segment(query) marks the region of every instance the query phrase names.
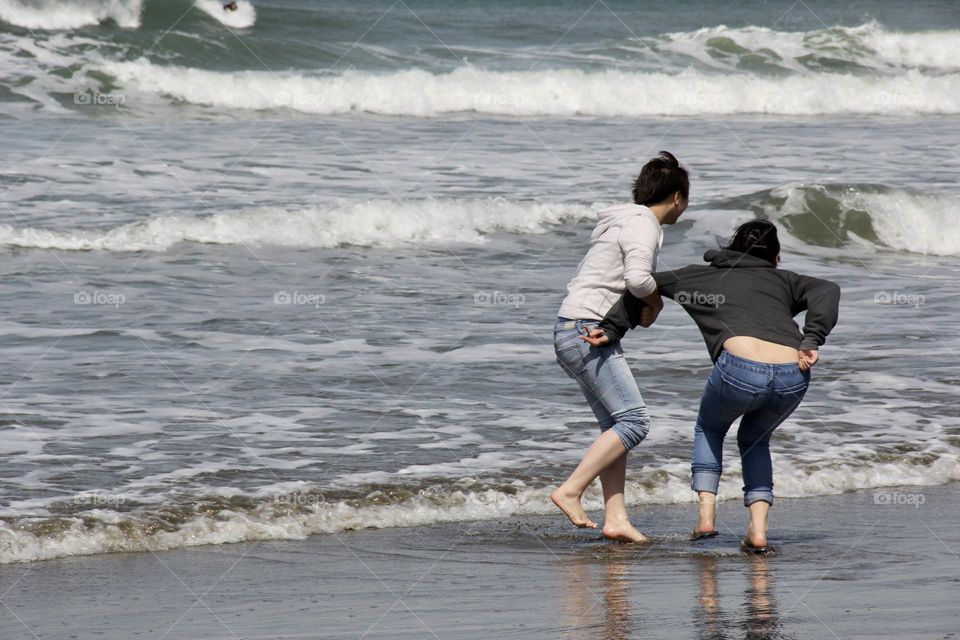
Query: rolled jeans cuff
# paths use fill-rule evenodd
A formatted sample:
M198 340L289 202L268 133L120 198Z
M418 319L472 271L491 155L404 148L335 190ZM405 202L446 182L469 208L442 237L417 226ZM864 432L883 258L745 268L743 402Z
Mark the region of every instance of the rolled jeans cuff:
M773 503L773 494L772 490L749 490L744 495L744 506L749 507L753 502L763 501L769 503L772 507Z
M691 489L696 492L704 491L717 494L720 481L720 473L708 471L695 471L692 476L691 483Z

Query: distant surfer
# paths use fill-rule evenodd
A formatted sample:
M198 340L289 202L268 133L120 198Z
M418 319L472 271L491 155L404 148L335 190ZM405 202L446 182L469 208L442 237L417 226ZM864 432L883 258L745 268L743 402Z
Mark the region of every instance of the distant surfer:
M230 2L226 3L222 6L225 11L237 11L239 7L238 8L238 4L235 0Z
M689 192L688 172L671 153L664 151L644 165L632 188L633 203L619 205L600 211L587 253L580 263L559 311L554 333L554 344L557 361L566 373L577 382L597 420L601 434L589 448L572 474L551 495L551 499L577 527L599 528L597 524L588 518L580 501L585 490L598 476L602 485L605 513L602 535L607 538L627 542L643 542L648 539L629 522L624 496L627 452L645 439L649 428L647 408L620 345L592 346L583 341L625 292L629 292L646 303L643 326L652 324L663 305L653 277L663 237L661 226L675 224L687 207Z
M810 383L811 368L819 361L819 348L837 323L841 289L833 282L780 269L780 245L775 224L765 220L752 220L741 225L725 248L707 251L703 263L652 274L659 293L678 302L697 324L715 365L702 396L694 433L691 487L700 499L699 520L690 537L694 540L716 536L716 497L723 469L722 456L724 437L734 421L741 419L736 438L742 462L744 504L749 510L749 525L740 546L744 552L765 555L772 552L767 540L768 512L773 503L773 475L769 443L773 432L800 404ZM640 299L628 290L607 312L599 327L583 340L599 349L611 349L627 329L645 322L646 299ZM802 331L792 319L801 312L806 312Z

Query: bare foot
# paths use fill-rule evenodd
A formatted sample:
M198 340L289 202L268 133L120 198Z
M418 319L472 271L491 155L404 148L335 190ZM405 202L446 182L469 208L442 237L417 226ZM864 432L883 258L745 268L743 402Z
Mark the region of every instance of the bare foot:
M748 527L746 538L747 541L755 547L767 547L768 543L765 527L762 531L758 526L754 526L752 522Z
M574 525L580 528L598 528L597 524L588 518L582 506L579 495L570 495L562 491L562 486L551 492L551 499L554 503L569 519Z
M716 498L715 494L701 491L699 495L700 502L699 507L698 522L693 531L691 537L694 537L715 532L716 530L715 520L716 516Z
M605 522L602 530L602 534L605 538L625 542L641 543L649 541L649 538L644 535L628 522L617 524Z
M768 512L771 505L765 501L755 501L749 505L750 515L746 538L749 543L756 547L766 547L768 543L767 538L767 534Z

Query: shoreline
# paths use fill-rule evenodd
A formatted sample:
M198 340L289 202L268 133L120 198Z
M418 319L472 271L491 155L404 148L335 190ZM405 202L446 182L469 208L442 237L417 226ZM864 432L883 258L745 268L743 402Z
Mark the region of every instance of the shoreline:
M626 637L723 637L729 631L760 637L948 637L960 627L960 612L953 601L960 581L960 483L935 486L889 488L813 498L778 499L771 513L770 541L779 551L774 557L747 556L737 550L747 514L740 504L720 504L717 538L690 544L685 537L696 516L690 505L651 505L631 509L631 517L653 543L634 545L605 541L597 532L572 528L561 514L324 534L294 541L270 541L204 546L160 552L103 554L0 567L5 614L0 619L2 637L70 638L256 638L431 637L488 638L495 632L534 638Z

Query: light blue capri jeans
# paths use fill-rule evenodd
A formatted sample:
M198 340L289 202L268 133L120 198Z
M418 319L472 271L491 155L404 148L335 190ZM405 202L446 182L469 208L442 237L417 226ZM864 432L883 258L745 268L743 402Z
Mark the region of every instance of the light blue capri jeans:
M557 321L554 334L554 345L558 363L568 375L578 383L603 432L612 428L628 451L642 442L649 431L649 418L646 406L619 343L612 346L594 347L580 339L599 324L593 320L573 320L560 317Z

